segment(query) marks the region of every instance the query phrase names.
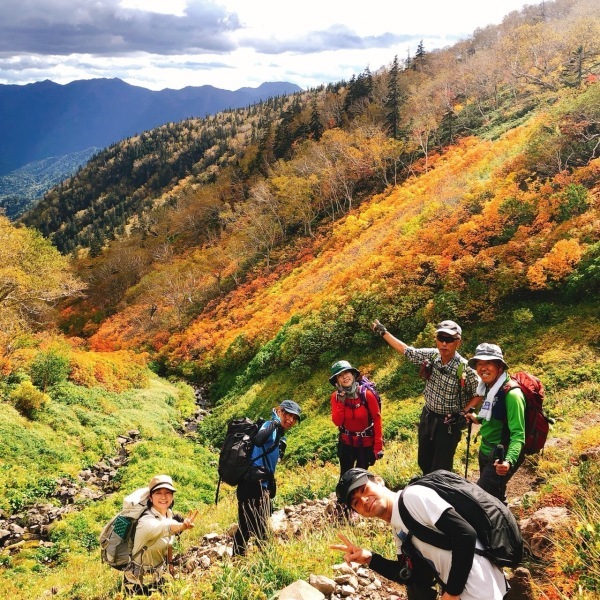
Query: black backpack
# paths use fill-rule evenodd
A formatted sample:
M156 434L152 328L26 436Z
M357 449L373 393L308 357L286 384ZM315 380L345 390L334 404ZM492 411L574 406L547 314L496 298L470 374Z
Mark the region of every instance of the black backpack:
M265 419L259 419L255 422L245 416L244 418L235 418L229 421L225 439L219 454L218 469L219 478L215 498L215 505L218 501L219 491L221 481L236 487L241 481L249 476L251 467L250 459L254 443L254 438L264 423ZM261 454L265 458L279 443L279 438Z
M453 506L457 513L467 521L476 531L477 537L484 547L483 551L476 549L476 553L481 554L500 567L516 567L521 563L523 555L523 541L517 521L511 511L498 499L491 495L474 483L468 481L455 473L443 470L438 470L421 477L413 479L406 487L414 484L426 486L437 492L440 497ZM424 542L439 548L451 550L450 541L446 535L436 532L420 523L410 515L404 504L401 493L399 500L399 511L403 522L413 536Z

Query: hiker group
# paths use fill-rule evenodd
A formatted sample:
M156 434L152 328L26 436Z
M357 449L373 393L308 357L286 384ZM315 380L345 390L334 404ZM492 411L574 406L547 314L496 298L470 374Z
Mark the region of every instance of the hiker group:
M511 376L500 346L490 343L480 343L469 360L459 354L463 329L451 319L438 323L434 348L414 348L394 336L376 319L371 328L389 345L417 367L424 382L424 404L418 423L418 464L423 474L400 492L391 491L369 468L384 456L381 397L373 383L347 360L337 360L331 367L329 381L334 388L330 396L331 420L339 430L337 447L340 475L336 490L340 515L351 521L357 516L382 519L391 525L398 550L397 560L391 561L351 542L347 537L331 548L343 551L345 560L367 565L385 577L406 584L409 600L429 600L437 597L436 585L442 589L442 599L503 599L509 590L501 567L518 565L522 554L522 541L516 521L506 506L506 485L528 455L542 448L548 432L548 420L541 409L545 391L537 378L522 371ZM298 403L287 398L272 410L269 420L232 419L219 456L217 498L221 481L237 487L238 527L234 537L233 556L244 556L252 536L260 547L265 538L276 490L275 469L286 448L285 434L301 420L302 411ZM121 532L118 517L108 524L101 538L103 560L125 570L125 578L138 593L147 589L144 577L151 575L150 584L160 580L169 563L170 537L192 527L196 513L175 521L171 511L174 488L171 478L163 475L155 477L140 499L126 499L138 511L120 513L130 523L139 521L134 542L132 531ZM471 430L474 423L479 424L480 445L478 455L479 477L476 484L467 480ZM456 450L465 429L468 435L464 477L452 472Z

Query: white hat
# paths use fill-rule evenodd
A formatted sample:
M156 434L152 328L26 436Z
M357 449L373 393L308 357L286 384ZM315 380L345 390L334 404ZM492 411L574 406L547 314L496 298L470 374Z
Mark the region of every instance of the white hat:
M501 362L506 370L508 370L508 366L504 360L501 348L497 345L489 343L483 343L476 346L475 355L468 361L468 365L472 368L475 368L477 360L483 360L490 361L495 360Z
M177 492L173 485L173 482L171 477L167 475L155 475L150 481L148 486L150 494L157 490L162 488L167 489L173 492Z

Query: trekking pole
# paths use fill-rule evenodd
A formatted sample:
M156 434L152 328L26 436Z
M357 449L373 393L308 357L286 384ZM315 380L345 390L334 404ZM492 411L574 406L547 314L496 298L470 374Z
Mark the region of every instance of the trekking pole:
M468 429L466 447L465 474L464 476L466 480L467 478L468 472L469 454L470 444L471 438L472 422L469 418L468 423Z
M218 504L218 500L220 487L221 481L221 477L219 476L218 482L216 490L215 501L215 505Z

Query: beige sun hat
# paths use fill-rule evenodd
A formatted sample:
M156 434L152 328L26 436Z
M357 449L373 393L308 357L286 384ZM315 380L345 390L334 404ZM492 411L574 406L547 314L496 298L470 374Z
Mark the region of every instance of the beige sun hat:
M167 475L155 475L150 481L148 486L150 493L162 488L167 489L173 492L177 492L174 487L173 482L171 477Z

